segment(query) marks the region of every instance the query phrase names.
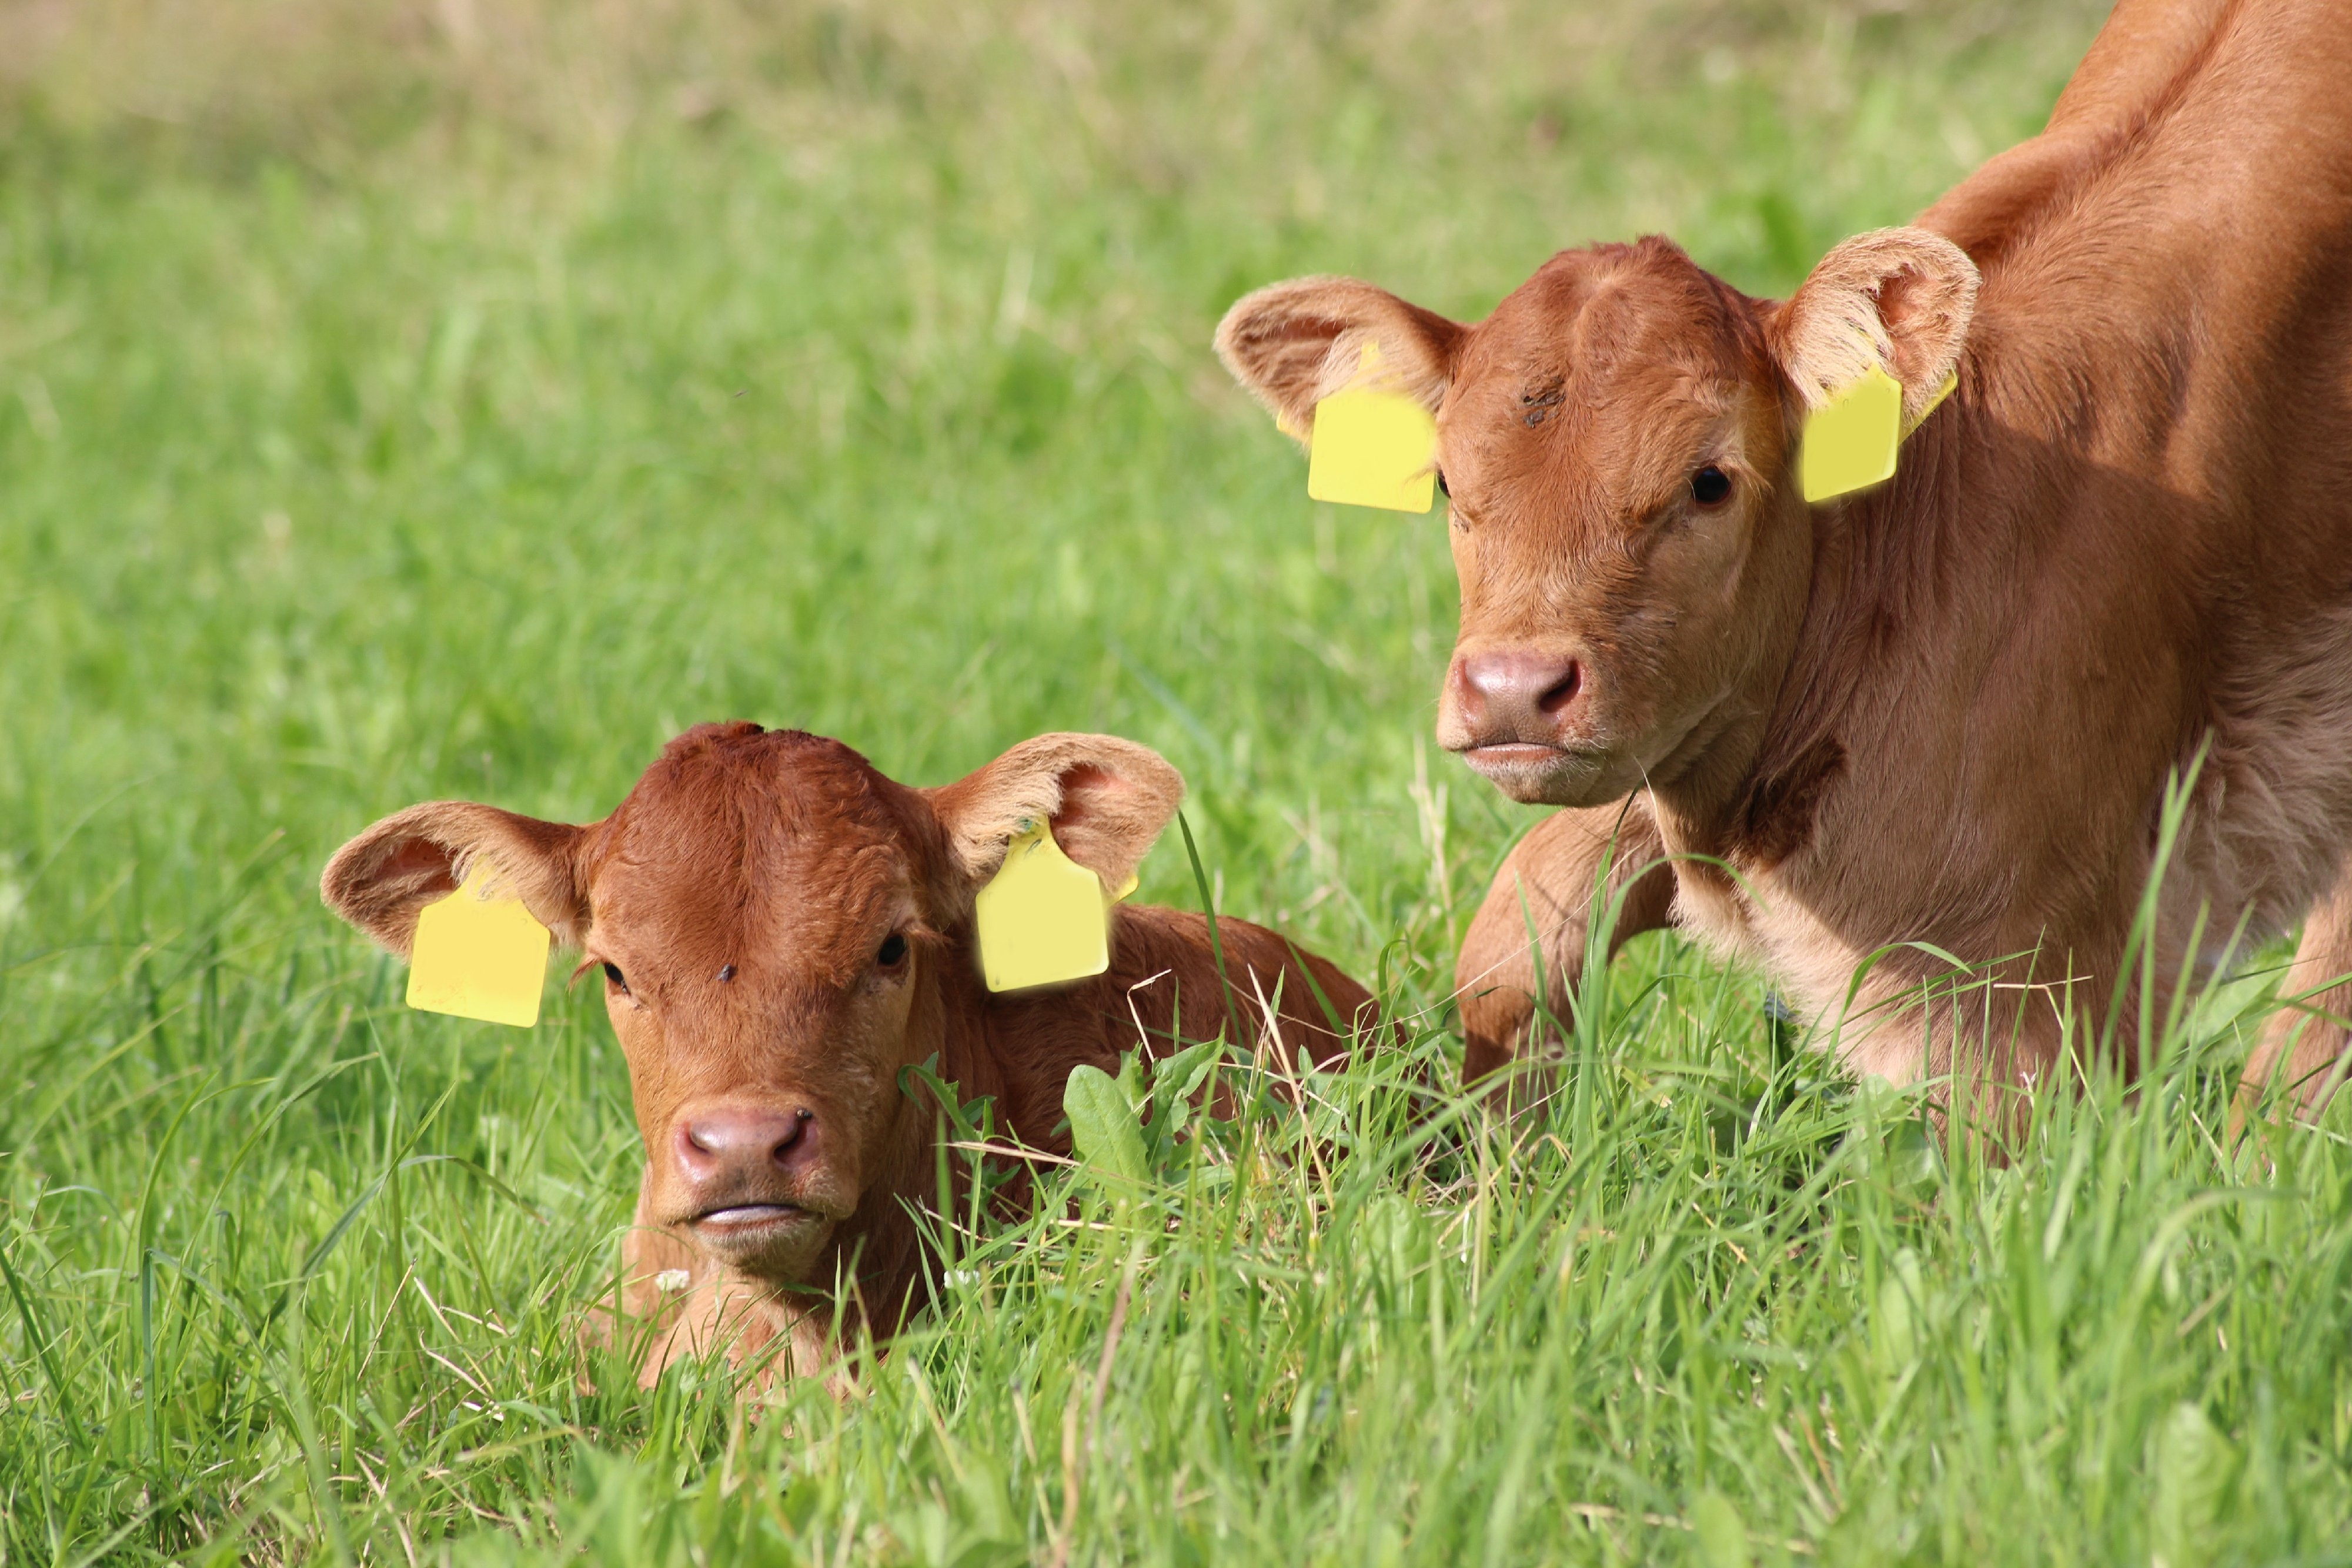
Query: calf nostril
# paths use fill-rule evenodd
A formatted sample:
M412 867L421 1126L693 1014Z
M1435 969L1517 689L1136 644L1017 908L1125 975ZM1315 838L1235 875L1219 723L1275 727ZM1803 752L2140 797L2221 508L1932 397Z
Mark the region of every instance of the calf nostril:
M814 1114L812 1110L803 1107L796 1110L774 1142L771 1151L771 1157L782 1163L804 1141Z
M1496 678L1494 668L1487 662L1475 659L1459 662L1454 667L1454 695L1457 710L1473 727L1483 727L1486 720L1490 695Z
M1567 666L1564 674L1544 690L1538 699L1538 706L1544 713L1556 716L1573 702L1580 690L1581 679L1580 666L1571 661Z
M709 1140L704 1133L691 1123L678 1126L675 1142L677 1165L689 1181L698 1184L710 1178L720 1165L720 1153L714 1140Z

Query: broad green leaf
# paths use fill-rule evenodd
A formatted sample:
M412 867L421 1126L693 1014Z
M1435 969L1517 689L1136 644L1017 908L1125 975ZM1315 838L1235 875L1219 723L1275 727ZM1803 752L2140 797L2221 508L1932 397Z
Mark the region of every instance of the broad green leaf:
M1709 1568L1748 1568L1752 1561L1749 1539L1746 1527L1731 1503L1720 1493L1711 1490L1702 1492L1695 1500L1690 1511L1700 1559Z
M1109 1075L1092 1066L1081 1065L1073 1071L1066 1085L1064 1107L1070 1123L1075 1155L1084 1165L1139 1183L1148 1178L1148 1167L1136 1107Z

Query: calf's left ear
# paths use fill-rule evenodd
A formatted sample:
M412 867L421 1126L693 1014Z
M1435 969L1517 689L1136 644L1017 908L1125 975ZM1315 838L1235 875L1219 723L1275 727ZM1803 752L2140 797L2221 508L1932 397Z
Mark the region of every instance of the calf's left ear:
M1181 773L1152 749L1118 737L1057 732L1025 741L956 783L923 791L944 828L956 868L977 887L1001 868L1009 840L1038 822L1049 823L1055 841L1069 859L1097 873L1112 892L1123 888L1176 811L1185 789Z
M1855 235L1831 250L1777 314L1770 329L1774 351L1808 411L1819 408L1876 366L1901 383L1906 427L1935 402L1962 356L1980 277L1969 257L1948 238L1921 228L1897 226Z
M424 802L380 821L343 845L329 862L321 879L321 899L339 915L399 957L410 956L420 911L457 889L479 860L494 866L500 883L565 946L579 946L588 924L588 903L579 884L578 854L588 829L538 820L469 801Z

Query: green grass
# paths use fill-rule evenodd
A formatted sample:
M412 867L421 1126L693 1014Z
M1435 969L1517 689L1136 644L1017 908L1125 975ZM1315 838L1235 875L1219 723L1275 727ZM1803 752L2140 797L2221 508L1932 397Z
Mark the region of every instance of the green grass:
M2225 1151L2225 1095L2264 982L2223 990L2175 1029L2151 1083L2053 1100L2005 1169L1939 1151L1906 1100L1854 1092L1774 1039L1756 979L1645 937L1587 998L1564 1099L1536 1125L1415 1130L1411 1074L1458 1054L1441 1002L1454 944L1508 837L1528 821L1430 746L1431 705L1452 632L1453 583L1436 522L1311 507L1297 456L1214 366L1208 331L1243 288L1307 270L1349 270L1475 315L1559 245L1664 228L1742 287L1779 291L1842 234L1905 218L1983 155L2032 131L2096 26L2090 0L1950 17L1696 3L1563 16L1557 7L1035 5L992 30L961 8L256 5L0 10L0 1547L6 1560L882 1562L2134 1562L2352 1561L2352 1169L2344 1123ZM730 716L837 734L909 782L940 782L1048 727L1107 728L1160 747L1192 780L1190 817L1223 909L1280 925L1381 985L1415 1045L1157 1154L1142 1186L1051 1181L1036 1218L962 1237L948 1297L839 1403L813 1388L749 1423L713 1369L643 1394L574 1337L615 1256L640 1159L621 1060L593 997L557 992L530 1034L406 1012L396 970L318 908L312 884L333 845L383 812L440 795L582 820L604 812L677 728ZM1141 896L1197 903L1181 848L1161 847Z

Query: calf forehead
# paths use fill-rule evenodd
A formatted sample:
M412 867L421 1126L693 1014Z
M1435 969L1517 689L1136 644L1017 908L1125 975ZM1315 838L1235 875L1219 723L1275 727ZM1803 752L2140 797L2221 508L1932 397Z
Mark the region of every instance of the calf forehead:
M1645 504L1650 490L1677 486L1688 448L1728 412L1761 358L1760 333L1748 304L1664 241L1560 252L1496 308L1465 342L1441 420L1448 479L1495 506L1519 500L1577 500L1612 511Z
M920 810L911 793L881 776L856 752L830 739L747 726L708 726L674 741L605 826L591 881L593 920L601 939L626 942L638 960L693 970L780 961L814 979L854 972L869 954L871 929L897 918L914 897L926 859Z

